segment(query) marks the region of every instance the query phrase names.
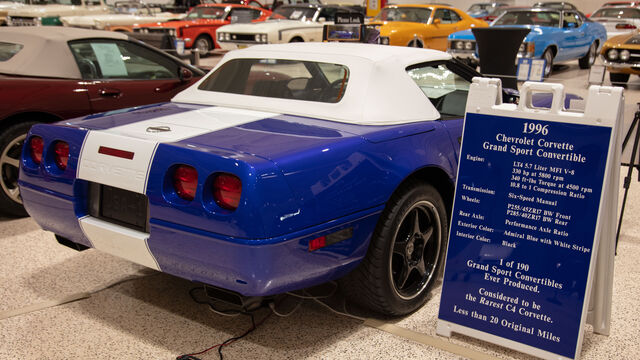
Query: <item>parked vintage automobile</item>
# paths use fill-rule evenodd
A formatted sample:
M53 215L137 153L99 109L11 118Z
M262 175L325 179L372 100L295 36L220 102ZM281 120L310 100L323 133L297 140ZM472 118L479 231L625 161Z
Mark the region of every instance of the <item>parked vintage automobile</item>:
M109 13L109 9L102 0L79 0L75 2L63 0L42 0L32 4L22 6L8 10L7 25L12 26L27 26L50 25L62 25L59 18L62 16L83 15L93 15Z
M82 28L115 31L128 32L133 32L133 25L141 23L156 22L161 22L183 18L186 14L177 14L169 12L165 12L159 7L155 7L136 1L116 2L110 14L92 15L66 16L60 18L61 23L65 26L80 27Z
M343 6L333 5L305 4L297 5L282 5L276 8L267 21L257 24L236 24L228 25L218 30L217 35L218 42L223 50L232 50L258 44L267 44L297 42L317 42L322 40L323 24L332 24L338 11L353 12L351 8Z
M610 76L610 80L614 85L627 83L631 75L640 75L640 32L636 29L635 31L610 38L604 43L601 54L604 64L609 72Z
M184 40L185 48L196 48L202 54L206 54L215 48L221 48L216 40L216 30L221 26L237 22L242 22L252 23L265 21L271 14L270 10L239 4L203 4L195 7L181 20L156 23L141 24L134 26L134 32L147 33L167 34L174 36L178 39Z
M435 49L445 51L447 47L447 37L454 32L475 27L485 27L489 25L484 21L473 18L461 10L446 5L391 5L383 8L379 14L368 24L379 27L381 44L386 45L406 46Z
M627 33L632 33L636 29L640 27L640 9L636 7L629 7L609 6L607 7L603 7L599 9L591 15L590 19L601 23L606 27L608 38Z
M492 23L491 27L511 27L526 28L531 30L524 40L519 50L518 57L537 58L547 60L544 72L545 77L551 73L554 62L573 60L578 60L580 68L586 69L591 67L607 37L605 28L600 24L589 20L576 10L560 10L535 8L523 9L517 8L508 10ZM471 31L455 32L449 36L447 51L456 57L466 59L471 63L477 64L477 55L475 39Z
M25 5L29 3L30 0L25 0L21 1L0 1L0 26L6 26L7 24L7 19L8 13L10 9L14 9Z
M17 185L19 156L27 132L34 123L48 123L92 113L166 101L204 74L201 70L184 64L179 60L119 33L61 27L30 27L26 28L2 27L0 31L0 122L0 213L16 215L25 215Z
M569 2L556 1L553 1L549 2L538 2L533 5L533 7L540 8L544 8L562 10L578 10L576 6L573 4Z
M350 298L385 314L406 314L423 305L443 263L464 111L471 77L479 75L441 51L351 43L300 43L294 44L259 45L227 53L207 77L175 96L170 103L75 119L60 124L36 125L30 131L21 159L20 187L27 211L42 228L54 232L60 242L79 249L91 247L167 273L207 284L213 292L231 291L241 303L245 296L270 296L340 278Z
M492 18L493 14L500 10L499 9L507 7L508 5L507 3L497 2L486 2L484 3L475 3L470 6L466 11L469 16L483 20L489 22L496 18Z

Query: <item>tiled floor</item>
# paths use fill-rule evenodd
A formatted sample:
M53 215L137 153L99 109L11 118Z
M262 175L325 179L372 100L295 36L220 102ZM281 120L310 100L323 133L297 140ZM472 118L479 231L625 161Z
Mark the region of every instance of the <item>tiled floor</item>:
M241 334L251 327L251 320L248 316L228 317L219 315L192 301L188 293L193 284L185 280L159 273L94 250L76 252L57 244L52 234L43 231L30 219L0 219L0 312L17 309L70 295L107 288L81 300L0 320L0 359L175 359L178 355L202 350ZM262 324L246 338L224 347L225 359L458 359L462 356L366 326L359 320L336 314L310 300L304 300L289 317L278 317L266 308L255 313L255 321ZM615 267L612 328L610 336L595 335L587 325L581 359L640 359L640 321L638 315L640 304L640 247L640 189L638 174L634 172ZM404 318L386 320L399 327L416 331L437 340L475 350L481 355L473 358L530 359L528 356L462 336L454 336L450 339L438 337L435 333L440 289L435 288L429 303L417 312ZM587 71L578 69L576 62L557 70L551 81L563 82L569 91L585 96ZM633 77L626 91L625 123L629 124L640 100L640 79ZM299 300L288 297L278 305L278 313L286 313L297 306ZM343 309L339 292L330 299L334 308ZM219 356L214 348L210 353L197 356L202 359L215 359ZM316 290L320 293L332 290L328 288ZM204 60L214 62L216 58Z

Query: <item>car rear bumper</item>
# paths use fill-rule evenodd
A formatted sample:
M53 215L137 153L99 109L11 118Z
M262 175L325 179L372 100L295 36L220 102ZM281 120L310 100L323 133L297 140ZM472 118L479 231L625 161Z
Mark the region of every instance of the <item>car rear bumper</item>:
M85 211L86 206L78 203L75 197L58 193L20 181L20 189L27 210L43 229L53 232L70 240L179 277L208 284L249 296L267 296L312 286L342 277L355 268L365 255L372 234L383 206L373 208L303 230L268 239L237 239L206 231L151 217L149 221L149 233L137 231L90 216ZM309 241L346 229L352 236L341 241L314 251L309 250Z

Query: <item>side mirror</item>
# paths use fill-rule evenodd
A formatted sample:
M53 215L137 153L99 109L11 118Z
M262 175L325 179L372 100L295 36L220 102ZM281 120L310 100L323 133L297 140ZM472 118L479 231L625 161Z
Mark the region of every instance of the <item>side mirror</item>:
M179 77L181 81L185 82L190 81L193 77L193 72L187 68L182 67L180 70Z
M437 25L440 24L441 24L441 19L437 18L433 20L433 24Z

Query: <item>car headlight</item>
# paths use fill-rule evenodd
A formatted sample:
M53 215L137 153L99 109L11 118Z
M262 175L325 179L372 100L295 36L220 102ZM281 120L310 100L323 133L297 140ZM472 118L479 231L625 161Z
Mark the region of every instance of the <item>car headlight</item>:
M256 34L254 35L254 39L256 42L260 42L261 40L261 36L260 34Z
M464 43L461 41L456 41L458 42L454 42L454 48L457 50L462 50L464 47Z
M168 34L172 36L175 36L176 34L176 29L174 28L172 28L168 30Z
M614 49L610 49L607 53L607 57L608 59L613 61L618 59L619 54L618 50Z
M267 34L262 34L261 37L261 42L266 43L268 42L268 38Z
M224 41L224 33L220 32L218 32L217 35L219 41Z
M628 61L630 57L630 52L627 50L621 50L619 53L619 57L621 61Z
M524 53L526 48L525 43L522 43L519 48L518 52L523 53Z
M473 42L469 41L464 43L465 50L473 50L474 45Z
M231 38L230 33L224 33L224 40L226 41L230 41Z
M389 37L381 36L379 38L380 44L385 45L389 45L390 41L389 42Z

